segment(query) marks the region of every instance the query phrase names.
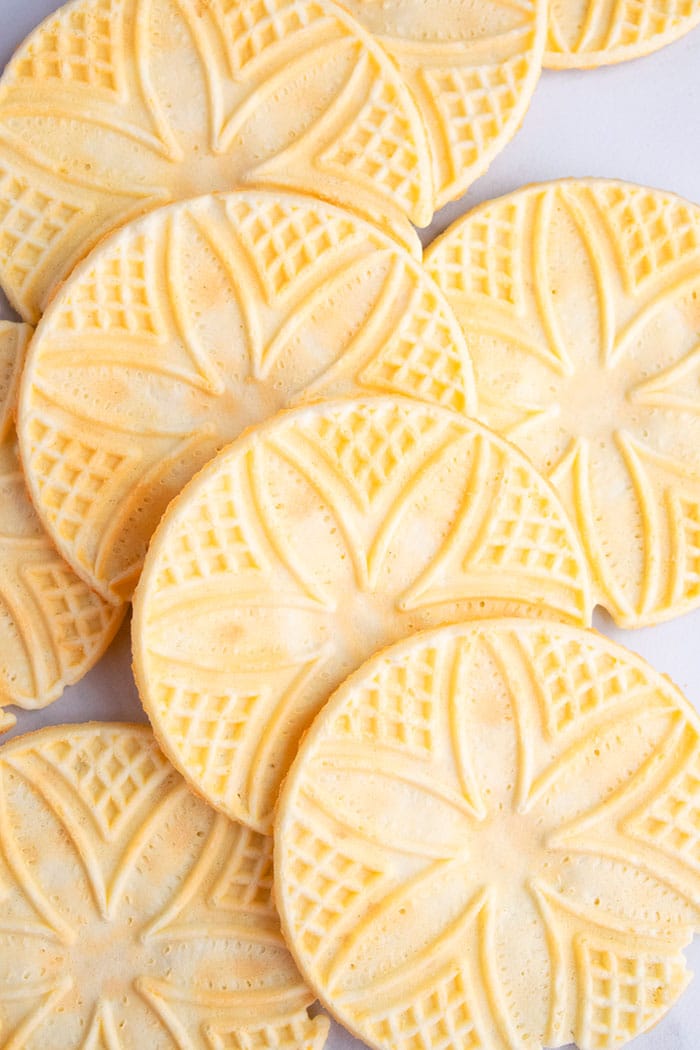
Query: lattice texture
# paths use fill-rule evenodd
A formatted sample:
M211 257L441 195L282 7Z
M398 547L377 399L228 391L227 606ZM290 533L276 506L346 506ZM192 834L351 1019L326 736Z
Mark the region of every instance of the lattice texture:
M307 433L312 433L323 455L332 463L345 484L349 486L362 506L368 508L385 493L392 480L410 458L421 455L421 444L438 425L431 415L418 412L408 412L401 406L354 409L340 409L314 421L312 428L304 428Z
M520 55L494 66L445 69L436 72L426 72L425 76L442 118L450 142L452 162L455 172L459 172L461 166L468 167L476 165L502 134L514 110L520 103L524 88L524 83L530 73L531 63L529 56Z
M114 92L119 90L120 83L119 68L119 53L122 0L94 0L90 7L78 7L52 20L45 28L39 39L32 41L20 54L13 68L14 76L42 81L56 79L91 89L99 88Z
M633 47L648 41L653 42L654 38L666 35L693 18L697 18L700 8L695 0L637 0L625 0L616 6L606 44L608 48L625 47Z
M700 745L694 743L680 769L650 806L646 808L633 819L630 826L633 834L657 848L675 855L679 860L700 870Z
M578 639L562 641L550 638L544 631L541 635L528 637L526 644L542 693L545 709L547 730L552 735L566 731L576 725L584 718L621 703L637 701L650 693L652 687L648 678L640 668L607 652Z
M59 245L62 239L67 236L73 222L80 213L79 207L44 189L37 189L35 181L0 165L0 266L7 282L14 291L17 303L23 305L26 292L31 292L37 266L46 255Z
M681 526L684 543L685 555L685 561L683 583L684 596L693 601L700 599L700 502L688 500L680 500L680 507L682 515Z
M43 506L52 526L54 535L77 546L76 539L89 525L89 518L109 488L116 480L117 474L127 468L129 461L127 457L100 448L79 438L55 430L36 419L31 428L33 442L31 466L37 486L41 494Z
M69 290L54 322L59 330L66 329L80 334L117 333L129 337L156 338L163 332L155 300L157 285L153 271L152 246L145 235L122 238L112 249L100 254L89 274Z
M64 562L55 557L51 561L24 569L23 575L36 598L38 606L44 610L57 651L61 653L64 673L71 674L72 678L104 650L106 639L110 637L119 613L91 591Z
M160 753L152 749L144 749L142 735L124 731L101 735L67 737L46 747L42 753L84 801L105 839L114 839L169 773L168 764Z
M672 195L615 181L570 180L527 188L477 210L457 221L426 253L426 265L457 315L473 359L480 419L516 444L559 490L587 554L597 601L624 627L651 625L691 610L700 600L697 572L697 529L693 521L700 474L700 404L696 297L700 288L700 209Z
M612 1050L645 1031L665 1012L685 985L687 978L683 957L647 954L627 956L611 948L584 940L579 949L579 978L584 985L586 1006L578 1038L582 1044L595 1050Z
M329 1020L321 1015L312 1019L298 1020L282 1025L268 1025L257 1027L252 1027L245 1031L233 1032L212 1032L211 1036L215 1050L322 1050L328 1033Z
M334 725L334 731L340 736L344 735L382 744L420 757L433 752L435 727L434 682L436 674L437 652L430 649L421 654L421 659L407 667L399 664L386 666L377 675L371 687L362 696L360 702L348 704L344 712Z
M431 259L432 272L441 289L449 296L483 296L521 311L526 303L520 255L526 209L523 202L513 201L478 213L472 222L462 227L457 234L438 246Z
M323 16L324 12L320 5L304 0L290 3L285 0L248 0L242 3L237 0L215 0L215 6L225 29L225 36L231 57L233 75L243 74L248 66L264 55L268 56L280 42L285 42Z
M158 584L164 589L178 587L191 581L200 581L219 574L257 571L262 568L262 559L251 536L251 530L240 505L240 496L229 475L223 475L212 492L199 508L197 520L189 523L180 533L164 561Z
M429 990L417 996L415 1002L403 1009L399 1008L388 1012L383 1016L374 1016L367 1028L370 1038L378 1044L402 1050L452 1050L455 1046L463 1050L485 1050L486 1045L478 1031L470 1004L470 995L460 964L454 962L449 971L431 985Z
M651 279L657 280L665 270L695 255L700 266L700 217L696 208L675 197L634 187L612 187L596 191L595 195L617 242L622 267L629 287L636 293Z
M295 939L303 946L304 954L312 959L324 949L324 941L338 924L342 922L346 913L368 890L381 875L372 866L359 861L342 849L339 843L324 836L320 830L305 822L296 824L289 832L287 839L290 852L290 871L293 880L291 892L294 900L295 924Z
M230 908L234 911L244 910L274 915L273 892L274 881L273 870L272 839L246 828L242 828L237 845L230 862L214 891L213 898L217 906Z
M377 78L373 83L368 97L349 130L344 132L322 158L324 165L336 170L346 170L370 182L386 188L392 199L398 202L404 210L415 211L422 203L421 184L415 177L421 163L411 125L399 98L396 84Z
M226 799L230 793L236 754L246 733L251 716L261 698L258 692L248 694L235 692L215 693L185 688L178 684L168 684L167 677L159 687L155 701L156 709L162 714L167 713L171 736L177 748L181 766L208 794Z
M464 413L471 398L465 377L465 363L461 348L455 340L455 329L450 316L446 314L442 303L431 289L421 288L414 295L411 310L407 311L385 348L365 372L364 377L368 383L444 406L460 413Z
M177 1041L182 1047L268 1047L280 1050L321 1050L328 1020L310 1021L306 1011L312 1000L283 942L271 896L271 842L213 813L203 801L190 792L158 749L149 728L95 723L40 731L0 749L0 805L4 864L0 889L3 919L0 935L0 1000L3 1005L3 1040L22 1050L35 1046L68 1047L79 1042L86 1047L119 1050L142 1045L145 1030L154 1049L167 1050Z
M319 214L314 210L297 205L284 203L268 198L254 204L243 202L231 204L229 213L236 226L239 237L253 260L271 302L278 298L282 299L291 294L297 280L319 264L327 265L329 258L356 231L352 220L341 215Z
M507 469L482 538L476 550L468 556L467 564L480 564L496 565L511 571L524 571L558 580L571 579L575 569L575 560L567 546L567 534L566 523L552 513L552 505L548 495L533 482L533 477L524 466Z

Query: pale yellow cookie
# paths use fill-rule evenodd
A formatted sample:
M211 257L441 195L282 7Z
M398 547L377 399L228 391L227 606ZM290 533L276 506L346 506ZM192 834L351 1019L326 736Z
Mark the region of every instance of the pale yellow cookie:
M111 641L123 617L123 609L110 606L90 590L57 553L30 503L18 458L15 419L16 397L25 351L32 330L27 326L0 321L0 732L12 727L17 719L12 712L2 710L4 704L30 709L42 708L59 698L66 685L75 683L97 662Z
M248 426L297 399L361 392L397 391L469 413L474 408L471 367L463 336L449 307L419 263L376 228L346 212L306 197L250 191L172 204L123 229L95 250L55 297L34 338L21 394L20 437L34 501L61 551L81 575L108 600L130 598L148 541L166 506L196 470Z
M465 617L503 614L553 616L577 623L588 622L590 613L584 561L572 529L552 490L514 448L477 424L439 408L399 397L321 403L281 415L245 434L203 470L169 508L151 544L134 602L133 642L134 668L141 697L161 745L190 782L216 807L262 831L269 828L277 791L306 728L333 689L371 653L415 630Z
M452 304L468 340L476 375L480 419L515 442L554 483L579 530L594 578L595 597L623 627L657 623L700 605L700 208L667 193L613 181L573 180L530 187L480 207L454 224L426 253L426 266Z
M589 68L640 57L657 50L682 36L700 23L700 0L549 0L549 29L544 64L550 68Z
M425 226L435 209L429 149L419 112L393 63L368 33L330 0L76 0L49 17L23 44L0 80L0 281L16 309L28 320L37 320L57 284L103 235L154 206L205 193L252 185L294 189L347 206L368 217L417 250L417 241L408 220Z
M463 194L519 129L540 76L547 31L547 0L400 0L343 0L343 5L374 34L398 66L425 122L432 159L435 206L439 207Z
M160 752L145 726L94 724L51 728L17 739L0 750L0 1044L10 1050L322 1050L328 1029L327 1018L308 1019L307 1008L313 1000L284 944L272 898L272 841L218 816L192 793Z
M306 736L280 796L275 823L275 886L285 937L306 978L332 1013L371 1047L389 1050L536 1050L575 1042L581 1050L612 1050L658 1022L691 978L681 951L700 926L700 726L697 715L669 681L636 656L593 632L524 619L460 624L412 637L370 660L334 694Z

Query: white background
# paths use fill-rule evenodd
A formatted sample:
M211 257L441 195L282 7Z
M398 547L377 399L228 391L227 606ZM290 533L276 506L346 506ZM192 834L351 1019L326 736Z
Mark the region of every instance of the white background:
M524 184L559 177L592 175L624 178L642 184L672 190L700 204L700 28L682 40L647 58L597 71L545 73L520 132L463 200L444 208L425 237L425 242L474 204L511 191ZM144 720L131 673L127 623L101 664L45 712L19 714L16 732L23 732L48 724L95 719ZM700 711L700 610L669 624L636 632L615 630L605 615L595 618L599 628L640 653L659 669L672 677ZM700 983L692 985L668 1017L651 1032L634 1042L634 1050L698 1050L700 1046ZM53 0L0 0L0 67L28 32L58 4ZM335 1027L327 1050L358 1050L362 1045ZM690 966L700 974L700 936L689 950ZM0 316L13 317L0 299Z

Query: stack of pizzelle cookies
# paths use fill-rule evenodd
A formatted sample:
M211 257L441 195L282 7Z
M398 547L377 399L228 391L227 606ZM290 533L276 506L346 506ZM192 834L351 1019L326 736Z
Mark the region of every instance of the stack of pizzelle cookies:
M682 952L700 923L700 720L676 688L639 658L588 629L597 603L625 628L654 624L700 606L700 393L700 209L669 194L607 180L566 180L523 190L464 215L422 257L414 230L476 179L520 124L542 66L614 62L665 44L700 20L696 2L662 18L633 5L513 4L335 3L329 0L73 0L32 33L0 79L0 283L26 324L0 324L0 705L46 706L100 658L133 598L133 669L151 728L101 723L39 730L0 748L0 1044L6 1048L322 1050L330 1021L308 1011L314 999L375 1050L526 1050L575 1042L584 1050L620 1046L661 1019L690 980Z

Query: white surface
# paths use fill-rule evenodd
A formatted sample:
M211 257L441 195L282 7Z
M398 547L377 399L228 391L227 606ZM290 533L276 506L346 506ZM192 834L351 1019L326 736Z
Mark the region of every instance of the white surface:
M595 71L545 73L520 133L463 200L443 209L425 240L442 229L456 216L482 200L503 194L527 183L556 177L594 175L625 178L646 185L672 190L700 204L700 28L682 40L645 59ZM24 732L48 724L95 719L144 720L130 669L128 623L100 665L77 686L67 690L62 699L42 713L19 713L16 732ZM597 627L647 658L658 669L670 675L700 710L700 615L699 611L671 623L637 632L616 630L604 615L597 618ZM671 1013L655 1030L633 1042L634 1050L697 1050L700 1045L700 985L694 984ZM4 64L24 35L58 4L51 0L0 0L0 67ZM358 1050L363 1046L336 1026L329 1041L328 1050ZM690 966L700 975L700 936L689 950ZM12 316L0 301L0 316Z

